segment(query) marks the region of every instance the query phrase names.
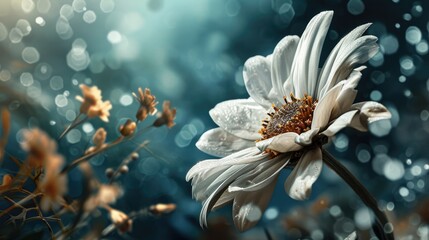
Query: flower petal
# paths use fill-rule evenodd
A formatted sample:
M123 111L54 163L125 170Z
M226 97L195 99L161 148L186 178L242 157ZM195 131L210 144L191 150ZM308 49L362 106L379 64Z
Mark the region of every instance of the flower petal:
M239 177L233 182L232 182L228 188L228 192L237 192L241 191L250 192L259 190L265 187L269 184L275 179L276 179L279 173L288 163L290 159L290 153L285 155L281 155L273 159L268 158L263 162L259 164L252 170L246 173Z
M325 11L327 12L322 12L312 18L303 33L297 48L292 66L291 75L291 79L295 88L295 95L300 98L307 94L314 96L314 91L316 86L320 55L325 38L333 15L333 11Z
M299 150L303 147L297 143L296 144L295 139L298 135L297 133L293 132L289 132L281 134L280 134L276 136L256 143L256 146L262 151L266 150L268 148L282 153L295 151Z
M312 138L318 133L320 129L318 128L313 128L309 130L303 133L302 133L295 138L295 142L300 145L303 146L307 146L311 144L312 142Z
M336 85L338 81L345 79L356 66L360 64L364 63L377 53L378 49L377 41L377 37L370 35L364 36L357 39L351 44L341 48L336 59L333 67L330 72L325 85L320 91L320 96L324 96L332 87Z
M322 153L320 148L313 148L303 154L298 163L288 177L285 183L285 189L288 194L292 198L296 200L305 200L310 196L311 192L311 188L313 184L317 179L321 172L323 164L322 157Z
M236 178L249 170L250 165L245 165L243 166L235 166L231 167L232 171L227 174L224 174L225 178L222 178L222 181L219 181L215 189L209 192L209 197L208 197L203 201L203 205L200 214L200 224L202 227L207 226L207 216L208 212L212 210L213 207L220 198L231 182Z
M355 109L359 110L359 114L355 115L350 124L350 126L360 131L368 131L368 125L373 122L386 119L390 119L392 115L385 106L379 103L371 101L366 102L362 102L351 105L351 109Z
M258 191L250 192L239 192L234 199L233 208L233 217L235 226L241 231L244 231L252 227L257 224L265 210L268 204L271 199L277 181L272 181L269 185L262 189Z
M223 167L227 167L233 165L246 164L262 160L269 154L265 153L261 153L259 149L255 147L251 147L235 153L221 159L212 159L201 161L194 165L188 172L186 176L186 182L198 175L208 175L210 172Z
M291 69L293 60L299 41L299 36L286 36L277 44L275 48L273 53L272 66L271 77L273 89L275 92L275 98L273 98L275 104L283 104L283 96L288 96L294 91L292 81L286 79L288 79Z
M325 63L320 72L317 90L316 98L320 99L325 95L320 92L325 86L328 80L329 75L333 72L339 67L339 63L337 59L338 59L341 54L338 53L343 52L346 47L353 44L353 42L363 34L368 28L372 24L368 23L360 26L356 28L349 33L341 39L331 52L328 57ZM329 90L323 92L327 92Z
M260 134L258 132L261 127L261 121L266 118L266 110L264 109L252 99L239 99L235 100L230 100L222 102L216 105L209 113L215 123L219 126L224 130L241 138L252 140L256 140L260 138Z
M347 79L346 79L345 83L338 96L334 104L330 120L337 118L339 116L346 111L348 111L353 103L355 99L357 92L356 88L362 76L361 71L365 69L366 68L365 66L361 66L361 67L354 69Z
M245 86L251 98L261 105L267 108L271 106L272 102L268 98L269 93L272 87L271 78L271 66L270 61L266 58L262 56L256 56L251 58L250 58L245 62L243 72L243 77Z
M221 157L227 156L231 154L250 147L255 146L255 142L243 139L236 136L225 131L220 128L216 128L207 131L202 135L196 144L197 148L206 153L214 156Z
M358 110L353 110L348 112L347 112L342 115L333 121L326 130L321 133L322 134L329 137L333 136L342 129L350 124L353 119L353 118L358 112Z
M327 124L328 123L330 118L331 118L331 113L336 100L345 82L343 81L339 83L326 94L319 102L316 106L315 110L314 110L312 123L311 128L319 128L323 129Z

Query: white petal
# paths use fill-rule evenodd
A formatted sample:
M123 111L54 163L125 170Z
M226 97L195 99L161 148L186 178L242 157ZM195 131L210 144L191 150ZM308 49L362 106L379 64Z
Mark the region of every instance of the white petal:
M270 91L272 87L271 78L271 66L270 62L265 57L261 56L256 56L251 58L250 58L245 62L243 72L243 77L246 89L252 99L253 99L262 106L269 108L272 103L268 97Z
M319 66L319 60L322 47L333 15L333 11L325 11L327 12L322 12L312 18L302 35L295 54L291 72L291 76L295 90L295 95L300 98L307 94L314 96L314 92L316 85Z
M347 79L336 100L333 107L331 116L331 120L336 118L346 111L348 111L353 103L355 99L357 92L356 88L362 76L361 71L365 69L366 68L365 66L361 66L361 67L354 69Z
M243 191L247 192L252 191L256 191L267 186L269 184L275 179L276 179L279 173L288 163L291 155L289 154L283 156L279 156L273 159L268 158L253 169L253 170L246 173L239 177L233 182L232 182L228 188L228 192L234 192Z
M283 104L283 96L288 96L294 91L292 81L286 81L290 74L292 64L299 40L299 36L286 36L277 44L275 48L273 53L272 66L271 76L273 89L276 93L275 104Z
M220 198L219 198L214 206L213 206L212 210L215 210L224 206L229 203L233 200L237 193L233 192L224 191Z
M329 137L333 136L342 129L350 124L353 118L356 114L359 111L357 110L353 110L348 112L347 112L342 115L333 121L326 130L321 133L322 134Z
M226 171L221 173L217 178L217 180L212 183L205 191L208 196L203 202L203 205L200 214L200 226L207 226L207 216L208 212L212 210L212 209L223 194L227 189L228 185L238 177L244 174L254 168L254 165L250 164L246 164L242 165L236 165L232 166Z
M351 44L347 46L342 47L339 52L332 69L328 77L325 85L320 92L320 96L324 96L337 82L342 80L346 78L356 66L366 62L373 56L377 53L378 49L377 41L377 37L370 35L368 36L364 36L357 39Z
M188 181L197 175L202 174L207 174L207 171L212 171L218 168L232 166L230 165L246 164L262 160L269 154L263 153L256 147L252 147L238 152L221 159L213 159L201 161L192 167L188 172L186 176L186 181Z
M262 120L266 118L266 110L254 101L251 99L239 99L235 100L230 100L222 102L216 105L209 113L215 123L219 126L224 130L241 138L252 140L256 140L260 138L260 134L258 132L262 125Z
M333 72L339 67L337 59L340 51L344 51L347 46L353 44L354 40L362 35L368 28L372 24L365 24L358 27L353 30L340 40L331 52L326 60L324 65L321 70L319 77L317 95L313 96L319 99L323 97L320 93L322 89L325 85L328 80L328 76ZM334 64L336 66L334 69Z
M285 189L288 194L292 198L296 200L305 200L310 196L311 192L311 188L313 184L317 179L321 172L323 164L322 158L322 154L320 148L314 148L303 154L298 163L288 177L285 183Z
M309 130L303 133L302 133L295 138L295 142L300 145L302 146L306 146L311 144L312 142L312 138L318 133L320 129L318 128L313 128Z
M316 106L316 107L313 114L313 118L311 128L319 128L323 129L327 124L328 123L330 118L331 118L331 113L334 106L336 100L344 84L344 81L343 81L339 83L326 94L319 102Z
M233 217L235 226L241 231L244 231L256 225L262 216L271 198L276 185L276 181L272 181L268 186L258 191L250 192L242 192L238 193L234 199L233 210Z
M221 157L227 156L231 154L249 147L255 146L255 142L240 138L223 130L220 128L216 128L207 131L202 135L196 144L197 148L206 153L214 156Z
M265 140L257 142L256 145L261 151L263 151L268 148L282 153L295 151L299 150L303 147L297 143L296 144L295 139L298 135L297 133L293 132L287 132Z
M391 114L386 107L379 103L371 101L367 101L369 102L363 102L357 103L352 105L351 109L356 109L361 110L358 112L360 113L355 115L351 122L350 126L360 131L367 131L368 129L368 124L377 121L391 118Z

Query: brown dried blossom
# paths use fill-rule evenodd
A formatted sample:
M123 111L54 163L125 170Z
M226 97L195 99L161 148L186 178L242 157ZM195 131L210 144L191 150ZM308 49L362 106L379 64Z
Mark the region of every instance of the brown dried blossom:
M141 88L138 88L139 96L137 96L134 92L133 95L137 100L140 104L140 106L136 114L136 118L140 121L142 121L146 119L148 115L148 114L153 115L157 112L156 105L159 103L155 101L156 97L155 96L151 94L151 92L149 88L145 88L144 93Z
M110 101L102 101L101 91L98 87L94 86L90 87L81 83L80 87L82 91L83 97L80 96L76 96L76 99L82 103L80 109L80 113L85 114L90 118L97 117L106 122L108 122L108 118L110 115L109 111L112 107Z
M109 210L109 214L112 221L117 229L120 233L125 233L132 230L132 224L133 223L132 219L129 218L128 215L121 211L111 208Z
M85 204L85 210L87 211L91 211L97 207L102 206L108 205L116 202L117 198L119 198L123 193L122 189L117 185L112 185L102 184L101 186L100 184L97 194L89 198Z
M38 186L39 191L44 194L41 199L40 204L41 209L46 211L57 206L64 201L62 196L67 192L67 176L60 173L64 160L60 155L56 154L52 154L46 162L44 171L44 175L41 181Z
M164 101L163 104L163 110L161 114L160 114L153 124L153 126L158 127L165 125L169 128L173 127L175 125L174 121L176 114L176 110L175 108L171 109L171 106L170 101Z
M136 122L135 122L130 119L128 119L125 123L125 124L120 126L119 130L122 136L126 137L132 135L137 127Z
M38 129L32 129L28 130L24 130L23 135L23 141L20 146L29 153L28 158L27 156L27 161L30 166L34 168L39 168L43 166L47 160L51 158L51 155L55 154L57 148L56 144L47 134L42 131Z

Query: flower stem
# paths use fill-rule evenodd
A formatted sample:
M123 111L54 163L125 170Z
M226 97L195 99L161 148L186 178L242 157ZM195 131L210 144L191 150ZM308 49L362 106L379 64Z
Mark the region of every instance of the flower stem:
M71 130L88 119L88 117L85 117L79 120L79 119L82 114L83 113L79 113L79 114L75 119L61 134L58 139L59 140L60 140Z
M368 207L373 211L376 217L377 221L377 228L373 230L379 239L386 240L393 240L394 238L391 224L388 220L384 212L379 209L377 202L374 198L364 186L354 177L352 173L333 157L329 152L322 148L322 157L324 162L336 173L350 186L361 199L365 204Z

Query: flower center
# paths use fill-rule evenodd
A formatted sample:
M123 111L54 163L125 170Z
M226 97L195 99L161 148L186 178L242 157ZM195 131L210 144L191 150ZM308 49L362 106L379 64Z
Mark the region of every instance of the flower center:
M309 130L310 130L313 116L313 113L318 101L307 95L300 99L291 94L291 101L288 101L286 97L284 97L285 104L277 108L273 103L274 112L268 113L269 117L263 121L262 128L258 131L262 136L261 140L265 140L280 134L288 132L294 132L300 134Z

